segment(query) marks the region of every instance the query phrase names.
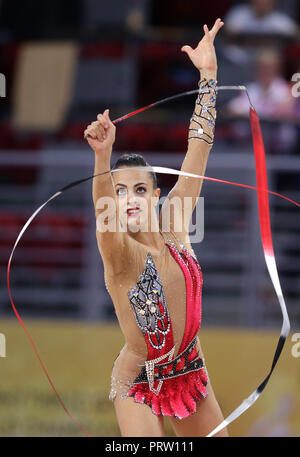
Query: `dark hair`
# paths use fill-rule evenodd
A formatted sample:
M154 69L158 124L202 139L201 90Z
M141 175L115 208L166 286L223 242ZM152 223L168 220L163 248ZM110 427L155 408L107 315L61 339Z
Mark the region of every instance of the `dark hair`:
M143 156L139 154L133 153L123 153L115 163L111 169L113 170L122 166L150 166L145 160ZM158 184L157 177L155 172L149 171L150 174L153 182L153 187L155 190L158 186Z

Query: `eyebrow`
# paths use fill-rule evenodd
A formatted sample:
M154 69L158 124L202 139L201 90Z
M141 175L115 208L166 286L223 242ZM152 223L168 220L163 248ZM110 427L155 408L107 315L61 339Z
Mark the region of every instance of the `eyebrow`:
M147 183L141 182L136 184L133 186L137 186L143 184L147 185ZM126 185L121 183L117 183L116 185L121 185L119 186L128 187Z

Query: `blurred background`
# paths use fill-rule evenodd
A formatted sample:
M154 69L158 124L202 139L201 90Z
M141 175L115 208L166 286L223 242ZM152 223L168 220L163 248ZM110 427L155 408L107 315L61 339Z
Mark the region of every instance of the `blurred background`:
M44 201L68 183L93 175L93 153L83 138L83 130L107 107L113 119L159 99L197 88L199 73L181 48L185 43L195 47L203 35L203 23L211 27L218 16L226 23L215 42L218 61L218 80L220 85L247 85L253 103L260 117L266 149L269 189L300 202L300 102L292 76L300 71L300 4L297 0L199 1L125 0L0 0L0 71L2 78L0 105L0 332L6 337L6 358L0 358L0 436L82 436L57 401L40 367L32 348L11 307L6 284L7 262L16 238L27 219ZM95 220L90 180L67 191L48 205L29 226L14 255L11 276L12 295L18 311L29 329L50 374L70 411L85 429L97 436L120 436L112 405L108 398L112 365L124 343L104 281L102 263L95 238ZM281 327L282 314L266 268L260 238L256 191L204 180L203 190L205 213L203 242L192 245L204 273L202 326L200 336L212 384L224 415L228 415L263 380L269 369ZM195 96L188 96L142 113L118 124L112 166L122 152L140 152L151 165L180 168L187 148L188 124L194 108ZM292 342L290 336L266 390L254 406L228 428L231 436L295 436L300 434L300 361L291 354ZM207 176L256 186L255 165L249 120L249 105L245 93L224 90L218 94L215 142L208 161ZM279 275L291 322L291 335L300 329L300 209L283 199L269 195L273 240ZM176 182L174 176L160 174L158 180L164 196ZM167 434L173 433L166 419Z

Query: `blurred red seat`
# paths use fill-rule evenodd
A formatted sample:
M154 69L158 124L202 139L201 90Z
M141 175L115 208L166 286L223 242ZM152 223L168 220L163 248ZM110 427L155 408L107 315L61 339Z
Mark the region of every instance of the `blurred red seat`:
M81 46L80 55L80 59L86 59L99 57L103 57L122 58L124 55L124 48L125 46L123 42L112 41L110 42L100 42L84 44Z

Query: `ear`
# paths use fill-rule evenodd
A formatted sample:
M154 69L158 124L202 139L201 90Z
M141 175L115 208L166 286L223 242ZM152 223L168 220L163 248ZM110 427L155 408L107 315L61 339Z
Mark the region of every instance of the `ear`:
M156 201L155 206L157 206L159 199L161 191L161 189L160 188L156 188L154 192L154 194Z
M155 196L158 198L159 198L161 193L161 189L160 188L156 188L155 192Z

